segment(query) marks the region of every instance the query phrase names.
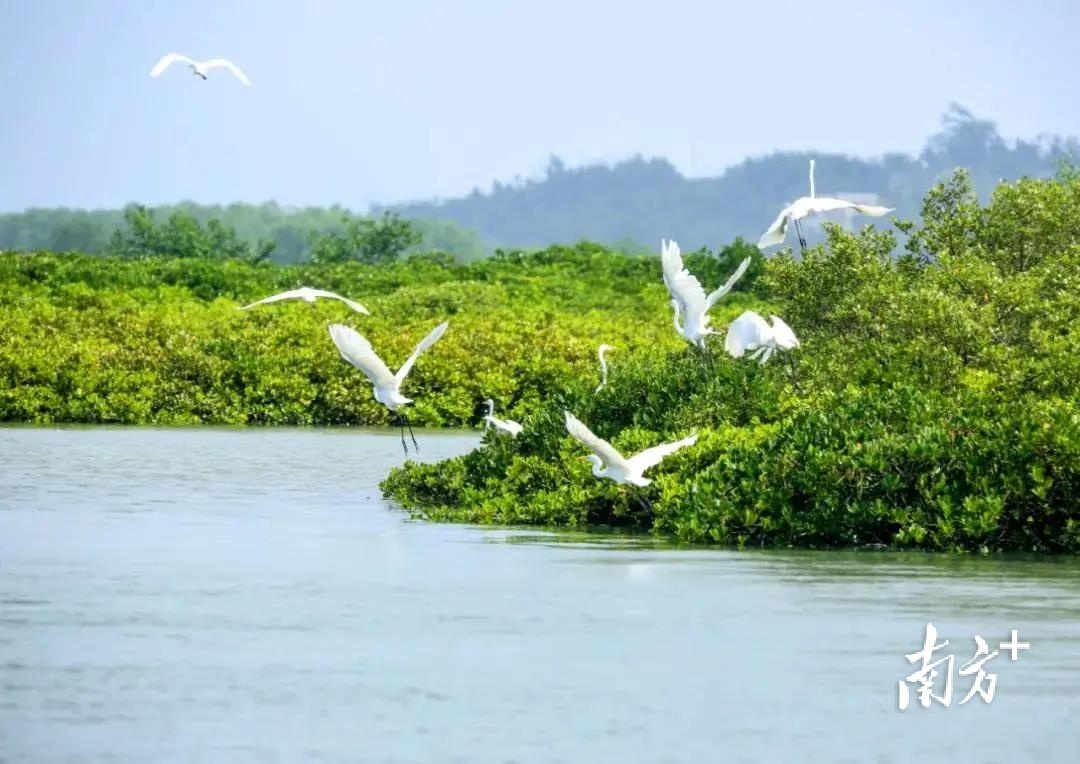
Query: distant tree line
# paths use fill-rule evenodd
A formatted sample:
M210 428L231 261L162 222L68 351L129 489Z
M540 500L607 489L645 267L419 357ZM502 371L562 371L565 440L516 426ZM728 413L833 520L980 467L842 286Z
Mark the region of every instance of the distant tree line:
M488 254L478 235L444 221L409 220L390 210L375 216L355 216L342 209L287 211L271 203L262 205L201 206L188 204L154 209L133 204L120 211L87 211L60 209L32 209L20 214L0 215L0 249L76 251L135 259L150 257L219 258L288 264L302 262L343 262L351 260L371 264L383 263L422 250L448 253L464 263Z
M744 161L715 178L685 178L666 160L637 157L615 164L569 168L553 157L543 178L509 184L495 183L490 193L477 190L459 199L375 207L362 216L341 207L292 209L270 202L261 204L201 205L190 203L154 208L133 205L121 210L30 209L21 213L0 215L0 249L78 251L138 257L151 253L244 258L287 264L313 260L379 262L419 251L442 251L465 263L506 247L540 248L556 243L599 242L629 254L656 253L660 238L675 238L687 251L742 239L754 242L783 205L807 193L807 160L816 157L818 190L832 195L875 194L902 218L916 218L925 191L960 167L967 168L975 192L984 200L1001 179L1050 176L1080 148L1075 138L1044 137L1007 144L991 121L979 119L955 103L943 117L943 127L916 157L894 152L872 161L836 154L780 153ZM825 237L820 225L812 221L806 230L812 243Z
M837 195L861 193L875 194L901 218L916 219L926 190L950 177L957 167L966 168L977 197L986 200L1000 180L1053 176L1063 160L1078 154L1080 147L1075 138L1040 137L1034 141L1005 142L993 122L977 118L955 103L944 116L941 131L930 137L920 154L890 153L873 160L814 152L788 152L748 159L713 178L686 178L668 160L637 157L609 166L599 165L571 168L553 157L543 178L509 184L495 183L488 193L478 189L459 199L373 208L396 210L406 217L449 220L479 232L493 246L539 246L552 242L571 242L584 238L609 244L622 242L658 251L660 238L674 238L685 247L714 246L741 237L755 243L783 206L808 192L808 160L816 158L817 193ZM812 244L826 238L819 219L809 221L808 236Z

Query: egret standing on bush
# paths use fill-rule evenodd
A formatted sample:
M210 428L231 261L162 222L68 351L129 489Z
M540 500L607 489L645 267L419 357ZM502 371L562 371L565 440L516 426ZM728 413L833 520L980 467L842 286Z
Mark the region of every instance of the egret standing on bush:
M794 222L802 251L807 245L798 221L808 215L842 209L852 209L862 214L877 217L883 216L894 210L894 208L859 204L842 199L815 196L814 175L814 160L810 159L810 195L798 199L782 209L778 217L760 238L758 244L759 248L783 244L789 222Z
M403 430L408 426L411 439L418 453L418 445L407 417L400 409L414 400L400 394L400 387L419 355L434 344L445 332L450 322L446 321L436 326L417 346L395 375L389 369L374 351L369 341L349 327L339 324L330 324L329 333L342 358L360 370L373 385L374 398L399 417L402 445L407 457L408 453Z
M709 334L720 334L709 326L708 311L731 290L750 265L751 258L744 259L735 272L724 285L707 295L698 279L684 268L679 247L675 241L662 241L661 255L663 280L672 298L671 303L674 310L674 325L678 334L707 353L705 339Z
M607 366L604 354L608 351L615 350L615 347L605 344L601 344L598 349L598 356L601 369L602 380L595 390L595 392L599 392L606 384L607 380Z

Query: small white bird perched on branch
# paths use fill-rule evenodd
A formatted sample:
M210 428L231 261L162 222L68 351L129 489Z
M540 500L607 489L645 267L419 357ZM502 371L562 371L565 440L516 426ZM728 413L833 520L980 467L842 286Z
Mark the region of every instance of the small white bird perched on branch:
M607 380L607 366L604 354L608 351L615 350L615 347L605 344L601 344L598 349L598 356L601 369L602 378L600 383L595 390L595 392L599 392L606 384Z
M652 481L642 475L644 471L659 464L665 457L684 447L692 445L697 441L697 433L678 441L660 445L642 451L628 458L624 457L608 442L595 435L588 427L569 412L564 410L567 431L593 452L586 457L592 464L592 473L599 478L607 478L619 484L629 484L641 487L648 486Z
M302 287L297 289L280 293L241 307L239 309L246 310L258 305L293 299L299 299L313 304L319 298L323 298L339 300L355 311L366 315L370 315L369 311L359 303L332 292L308 287Z
M227 59L217 58L201 62L196 61L186 56L176 53L169 53L161 58L150 71L150 76L156 78L166 70L171 64L179 62L186 64L191 68L194 75L206 80L208 71L215 68L227 68L245 85L250 86L250 82L247 76L235 65Z
M498 429L505 431L516 437L516 435L523 431L523 426L519 423L515 421L507 419L501 419L493 416L494 406L494 400L489 398L485 402L488 408L488 413L484 418L486 426L494 426Z
M672 298L671 303L674 309L674 326L679 335L702 350L707 350L705 340L708 335L720 333L709 327L708 311L729 292L750 266L751 258L746 258L724 285L707 295L698 279L685 269L678 244L674 241L662 241L661 255L663 280Z
M880 217L892 212L894 208L860 204L835 198L823 197L815 197L814 172L815 161L810 159L810 195L798 199L782 209L775 221L759 239L758 247L762 248L782 244L785 238L788 224L794 222L801 248L805 249L807 245L798 221L808 215L842 209L852 209L862 214L876 217Z
M369 341L347 326L340 324L329 325L329 333L342 358L360 370L372 384L374 398L398 416L401 429L401 438L403 447L408 455L403 429L408 426L414 447L418 450L418 445L407 417L400 409L414 400L400 394L400 386L421 353L432 346L445 332L450 322L446 321L434 328L415 348L412 353L396 373L391 373L389 369L374 351Z

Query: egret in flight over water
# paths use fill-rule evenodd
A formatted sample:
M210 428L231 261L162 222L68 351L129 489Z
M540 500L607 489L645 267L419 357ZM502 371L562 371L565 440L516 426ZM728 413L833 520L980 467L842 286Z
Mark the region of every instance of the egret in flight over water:
M407 425L414 446L418 452L418 445L407 417L400 409L414 400L401 394L400 387L419 355L432 346L445 332L450 322L446 321L434 328L415 348L412 353L396 373L392 373L375 352L369 341L349 327L341 324L329 325L329 333L342 358L360 370L373 385L374 398L397 415L401 429L401 439L403 448L408 456L404 430Z
M217 58L200 62L178 53L169 53L161 58L150 72L150 76L156 78L166 70L171 64L179 62L188 65L194 75L206 80L208 71L215 68L227 68L244 84L250 86L250 82L247 76L235 65L227 59Z
M494 400L489 398L485 402L488 408L488 414L483 417L487 426L494 426L498 429L510 433L513 437L523 431L523 426L514 420L496 418L493 414L494 408Z
M598 349L598 356L601 369L602 380L595 390L596 393L605 386L607 381L607 366L604 354L608 351L615 350L616 348L607 344L601 344Z
M324 290L307 287L302 287L297 289L284 292L262 299L248 305L242 306L240 310L246 310L258 305L293 299L299 299L313 304L317 298L335 299L341 301L353 310L366 315L371 315L365 307L358 303L335 293Z
M685 269L678 244L674 241L662 241L661 255L663 280L672 298L671 303L674 309L674 326L679 335L702 350L707 350L705 340L708 335L720 333L709 327L708 311L729 292L749 267L752 258L745 258L724 285L707 295L698 279Z
M812 158L809 165L810 195L798 199L782 209L777 218L759 240L758 247L763 248L782 244L786 235L788 224L794 222L801 248L805 249L807 245L798 221L808 215L842 209L852 209L862 214L876 217L880 217L892 212L894 208L860 204L835 198L823 197L815 197L814 170L815 163Z
M656 446L640 452L628 458L624 457L608 442L598 437L584 424L568 411L564 411L567 430L570 434L593 452L586 457L592 464L592 474L599 478L607 478L619 484L628 484L641 487L650 485L652 481L642 475L644 471L659 464L665 457L684 447L693 445L699 437L695 434L681 440Z

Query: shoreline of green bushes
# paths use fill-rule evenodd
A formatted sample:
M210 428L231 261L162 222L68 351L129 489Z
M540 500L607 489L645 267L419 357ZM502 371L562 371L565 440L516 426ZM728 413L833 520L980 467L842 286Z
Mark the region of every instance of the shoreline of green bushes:
M66 253L0 253L0 422L387 426L392 421L361 373L340 359L326 330L336 320L355 327L395 369L433 325L449 319L447 335L418 361L406 383L410 418L417 426L478 426L486 397L526 428L516 439L490 429L474 452L433 464L407 462L387 475L381 490L411 512L434 520L576 528L603 526L648 531L686 543L818 548L867 546L964 552L1023 551L1076 553L1080 543L1080 174L1066 168L1056 178L1001 184L987 205L979 204L962 172L928 193L919 222L894 221L907 243L897 257L897 236L883 225L851 233L827 223L828 241L796 258L785 250L767 260L746 243L686 257L688 267L708 289L724 281L745 255L755 262L740 286L711 312L719 331L745 309L780 315L799 335L796 388L784 354L765 365L725 355L722 336L712 337L709 360L675 334L657 257L628 257L588 243L527 253L512 251L466 265L440 254L413 255L378 264L348 262L279 266L228 258L105 258ZM626 454L697 432L700 440L647 472L654 483L642 490L595 479L562 421L566 409ZM373 315L363 317L332 301L270 305L240 312L238 306L301 284L329 289L364 303ZM597 393L599 344L613 344L608 384Z
M474 452L436 464L405 463L380 484L385 494L421 516L437 520L579 528L601 525L647 530L682 542L802 548L877 547L962 552L1022 551L1076 553L1080 545L1080 175L1066 169L1055 179L1002 184L986 206L979 205L962 172L927 194L920 223L896 222L909 240L898 258L895 234L868 226L855 235L830 224L828 242L795 259L788 251L769 259L757 284L762 294L799 336L797 390L782 357L764 366L723 355L721 337L714 338L715 363L707 365L687 346L658 348L625 360L598 395L588 385L566 384L520 421L526 429L516 439L491 431ZM643 490L596 479L581 456L587 451L565 431L562 410L569 410L626 455L697 431L700 440L646 473L654 482Z

